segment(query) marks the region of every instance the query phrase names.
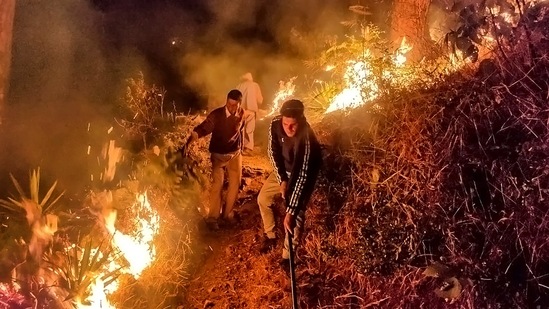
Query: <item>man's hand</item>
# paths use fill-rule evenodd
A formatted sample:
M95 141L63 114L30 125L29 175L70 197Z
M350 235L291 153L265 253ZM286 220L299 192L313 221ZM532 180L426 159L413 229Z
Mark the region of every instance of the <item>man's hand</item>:
M293 234L293 230L295 226L296 222L295 215L294 215L287 213L284 219L284 223L283 223L285 231L286 231L291 234Z
M193 142L198 139L198 133L196 131L192 131L190 137L189 135L189 139L187 141L187 145L189 145Z
M189 148L187 147L190 146L194 141L198 139L198 133L194 131L192 131L191 134L188 139L185 145L185 148Z
M198 133L194 131L192 131L191 134L187 140L187 141L181 149L180 151L181 151L182 156L186 156L190 145L196 140L198 139Z
M280 185L280 192L281 194L283 199L285 199L287 190L287 183L288 185L287 181L282 181Z

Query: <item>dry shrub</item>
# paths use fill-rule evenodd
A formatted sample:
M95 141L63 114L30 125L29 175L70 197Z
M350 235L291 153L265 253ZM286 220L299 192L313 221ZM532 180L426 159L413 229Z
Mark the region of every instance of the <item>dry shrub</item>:
M548 303L549 272L547 239L549 235L546 201L549 187L547 128L549 121L547 106L549 59L545 56L532 58L530 51L521 49L527 36L519 28L513 47L502 48L506 55L482 62L476 72L455 74L429 90L401 90L376 101L378 108L368 106L354 111L348 116L334 114L318 125L319 136L329 145L316 204L309 212L310 231L301 254L306 265L302 302L313 308L436 308L440 307L467 308L485 307L502 308L544 305ZM529 42L539 51L548 50L546 18L528 29L537 40ZM422 275L423 270L432 271L434 261L444 266L447 272L435 279ZM458 279L457 296L444 300L444 291L454 290L446 283L450 277ZM444 290L440 299L433 290Z
M69 199L70 207L63 207L59 228L51 222L45 230L45 224L53 221L50 209L58 197L54 193L55 183L47 193L38 191L39 174L32 172L30 198L34 201L31 214L26 215L37 232L48 232L48 241L44 242L34 262L27 253L27 243L33 233L25 221L24 205L14 198L4 204L1 210L10 216L10 225L2 225L1 239L5 245L0 252L1 271L0 286L0 307L19 308L73 308L72 299L64 300L70 295L85 298L95 277L115 277L120 279L119 289L112 298L118 308L169 308L180 306L182 289L187 282L187 274L193 255L191 239L197 239L197 231L202 221L198 210L204 208L200 201L206 186L204 179L209 177L209 159L204 155L209 139L201 139L182 155L180 151L191 131L203 118L199 116L179 116L167 115L163 109L163 91L155 86L150 87L145 84L142 77L137 80L130 80L125 108L131 114L119 119L123 129L123 138L130 139L137 137L141 145L138 153L125 151L116 165L117 180L106 181L98 177L92 191L84 193L75 200ZM154 242L157 254L155 261L138 279L118 271L102 270L108 264L107 253L118 251L109 245L111 238L106 231L103 221L104 210L116 209L118 214L115 228L124 233L130 233L136 230L136 215L133 206L136 194L147 191L150 202L161 218L160 231ZM104 259L88 253L100 245ZM104 169L109 160L102 161L98 159L99 171ZM77 246L83 238L87 240L85 248ZM18 193L23 194L18 182L14 180ZM22 277L14 283L12 277ZM76 255L84 256L80 261Z
M118 111L117 123L123 129L123 133L126 139L141 142L139 150L146 149L149 143L160 136L163 128L170 119L173 118L173 113L166 113L164 105L165 90L155 85L149 85L145 82L143 74L141 73L135 78L129 78L127 81L127 87L124 99L120 105Z

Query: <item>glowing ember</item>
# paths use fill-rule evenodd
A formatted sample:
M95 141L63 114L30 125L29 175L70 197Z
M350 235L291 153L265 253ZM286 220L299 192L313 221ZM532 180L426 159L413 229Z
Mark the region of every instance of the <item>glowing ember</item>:
M276 114L279 110L282 103L291 97L292 97L295 91L295 87L294 83L293 83L297 76L290 78L288 82L280 81L279 84L279 90L276 92L271 111L265 116L270 116Z
M111 181L114 177L116 169L116 164L121 161L122 155L122 147L115 147L115 140L110 140L108 144L103 147L102 154L103 158L108 160L104 172L100 178L104 181Z
M16 282L6 283L0 282L0 308L11 308L10 305L17 305L23 306L25 302L25 296L19 293L20 288Z

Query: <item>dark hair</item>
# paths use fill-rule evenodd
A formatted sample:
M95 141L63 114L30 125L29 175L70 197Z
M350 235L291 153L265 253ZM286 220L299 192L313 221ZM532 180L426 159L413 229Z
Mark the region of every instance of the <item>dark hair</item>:
M283 103L283 104L280 110L280 114L285 117L294 118L299 120L303 118L304 116L304 104L299 100L295 99L291 99Z
M238 90L236 89L234 89L230 91L229 92L227 95L227 99L233 99L231 100L241 101L242 97L242 93Z

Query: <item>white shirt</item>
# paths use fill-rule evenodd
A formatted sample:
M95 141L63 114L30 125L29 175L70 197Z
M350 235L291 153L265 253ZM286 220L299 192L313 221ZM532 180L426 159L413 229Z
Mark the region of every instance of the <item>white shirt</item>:
M251 113L251 112L247 110L243 110L243 116L244 118L248 117ZM228 118L232 115L226 106L225 105L226 118ZM235 115L239 113L241 111L241 107L239 107L236 112Z

